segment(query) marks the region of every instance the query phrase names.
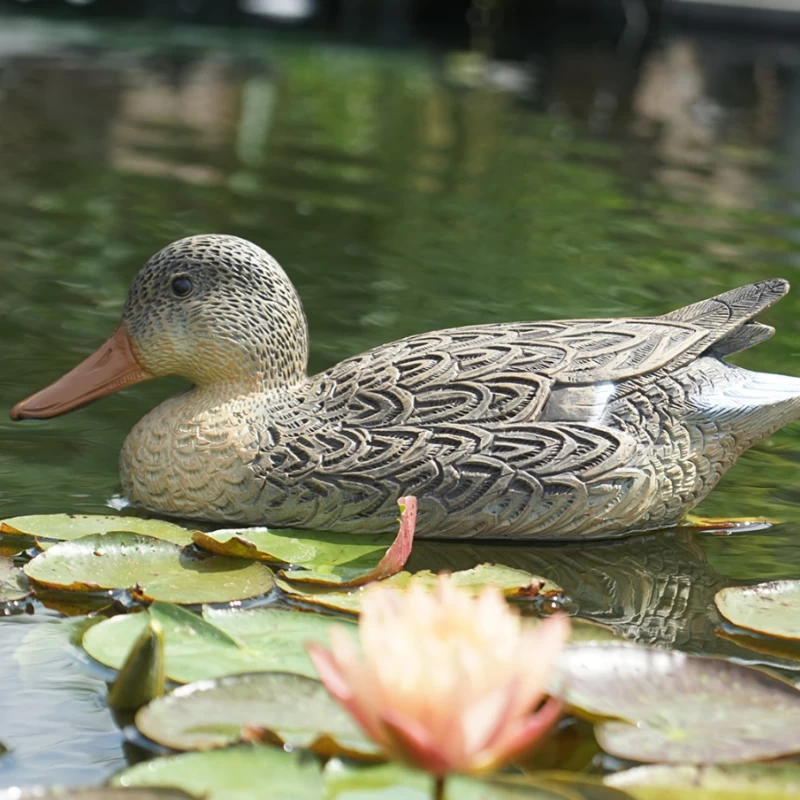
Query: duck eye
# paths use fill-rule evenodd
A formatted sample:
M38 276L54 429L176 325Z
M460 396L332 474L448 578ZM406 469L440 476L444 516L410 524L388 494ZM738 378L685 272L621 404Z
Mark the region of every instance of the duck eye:
M172 279L171 286L172 292L178 297L185 297L191 293L193 286L191 279L186 276L181 275Z

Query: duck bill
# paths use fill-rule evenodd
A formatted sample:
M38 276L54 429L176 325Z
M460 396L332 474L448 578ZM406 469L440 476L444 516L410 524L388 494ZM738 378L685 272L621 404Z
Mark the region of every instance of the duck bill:
M13 420L28 419L48 419L71 411L127 386L152 378L151 374L141 367L137 359L130 336L124 326L119 326L111 338L93 354L54 383L15 405L9 414Z

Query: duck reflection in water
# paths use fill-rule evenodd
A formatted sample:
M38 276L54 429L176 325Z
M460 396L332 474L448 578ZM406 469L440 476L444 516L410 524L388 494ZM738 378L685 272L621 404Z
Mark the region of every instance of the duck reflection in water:
M489 562L525 570L553 581L563 589L565 609L583 618L609 626L614 632L637 644L673 648L696 654L733 657L798 673L798 654L767 647L766 652L756 653L751 647L760 648L760 639L742 636L729 638L728 627L716 612L714 598L717 591L727 586L752 584L752 580L733 579L718 572L709 562L699 536L705 536L689 525L613 541L559 544L539 544L464 543L454 548L451 543L427 541L416 544L407 569L455 570L468 569L480 563Z

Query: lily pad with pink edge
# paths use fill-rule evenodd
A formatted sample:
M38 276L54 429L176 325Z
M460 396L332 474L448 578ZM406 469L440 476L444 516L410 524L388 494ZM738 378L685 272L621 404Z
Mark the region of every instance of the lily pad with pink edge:
M223 529L207 533L199 532L194 533L194 542L203 549L219 554L287 565L279 572L288 580L297 583L342 587L353 587L389 577L401 571L409 557L413 544L417 510L416 497L404 497L399 500L400 513L398 534L394 535L366 535L290 530L271 530L264 528Z

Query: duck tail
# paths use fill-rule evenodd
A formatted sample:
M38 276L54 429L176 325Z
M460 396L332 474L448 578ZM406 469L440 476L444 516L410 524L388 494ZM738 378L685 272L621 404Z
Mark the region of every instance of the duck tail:
M714 358L702 358L695 362L698 385L703 387L696 397L697 404L720 423L727 424L733 429L747 434L752 439L751 444L800 417L800 378L776 374L756 372L726 364Z
M663 315L664 319L686 322L709 331L713 337L707 348L708 352L720 358L746 349L764 341L775 333L772 327L753 321L754 317L786 295L790 288L788 281L781 279L771 279L743 286Z

